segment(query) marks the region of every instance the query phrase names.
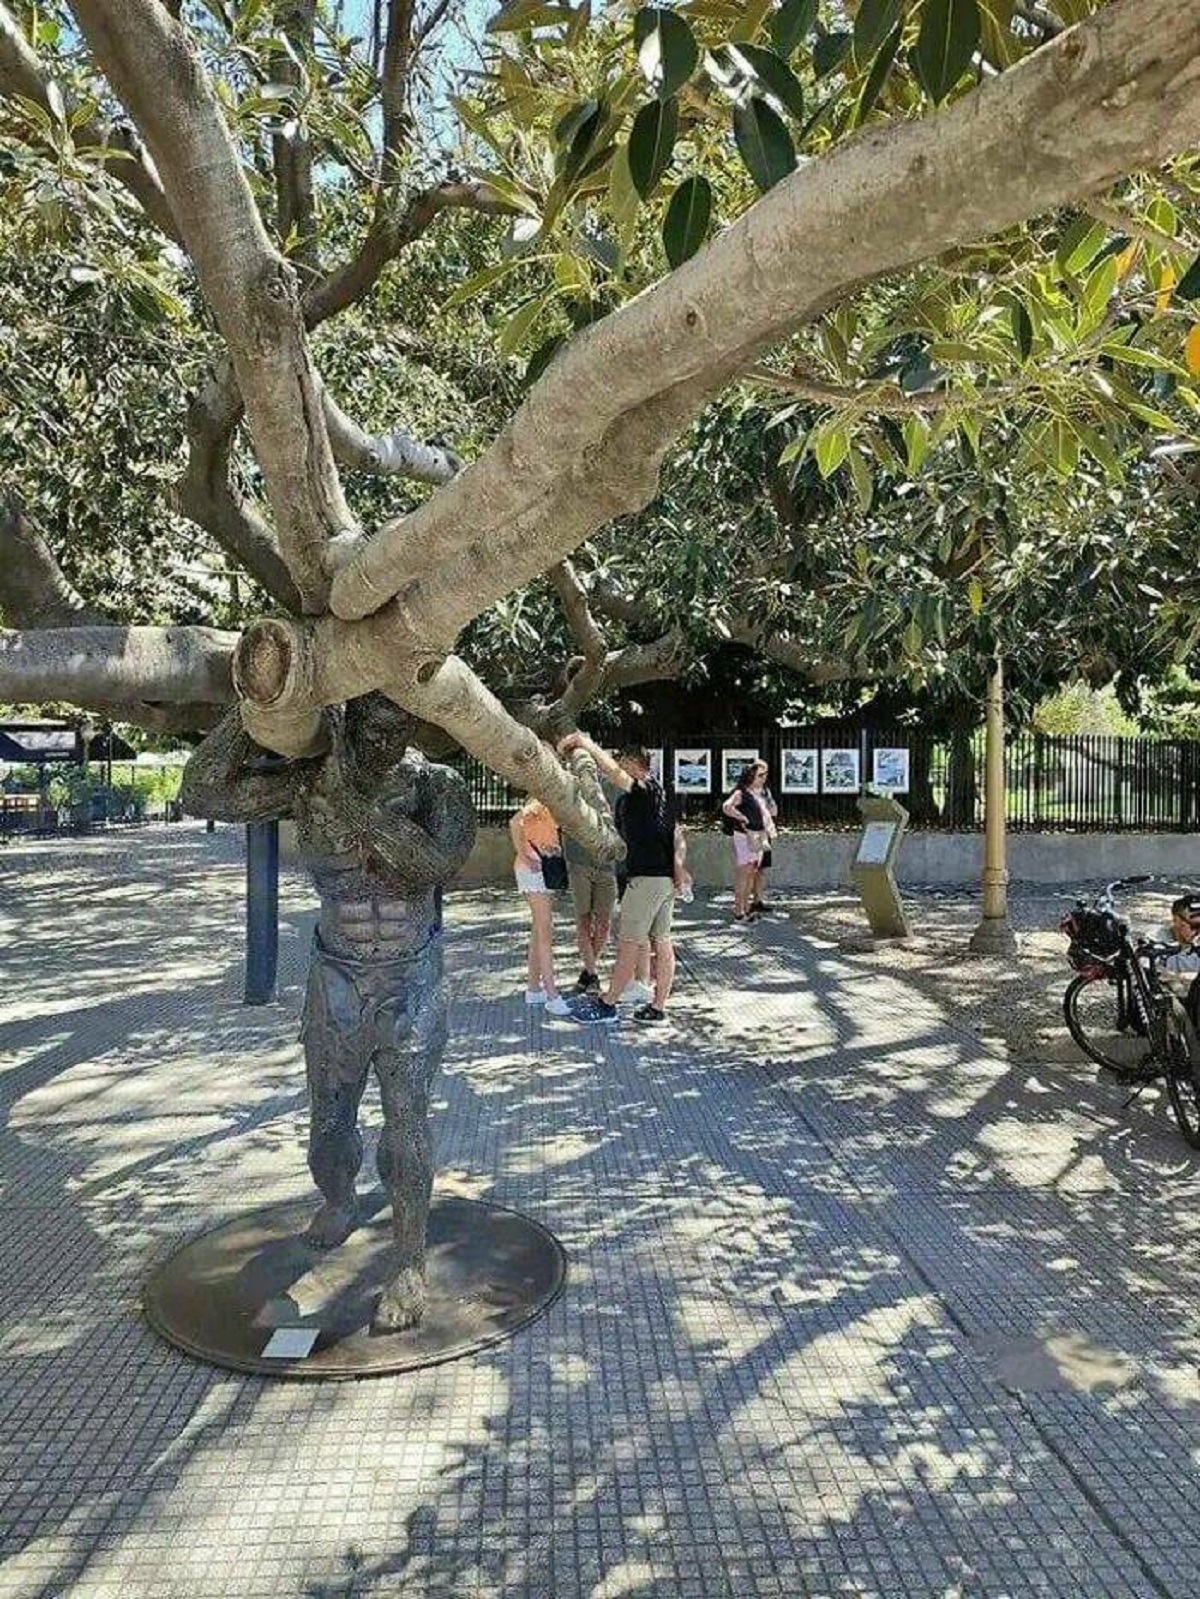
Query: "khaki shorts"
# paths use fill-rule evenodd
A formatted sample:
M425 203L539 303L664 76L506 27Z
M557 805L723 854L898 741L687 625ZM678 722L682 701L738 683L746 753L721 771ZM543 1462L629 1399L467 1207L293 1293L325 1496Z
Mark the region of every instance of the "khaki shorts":
M569 881L577 917L594 916L610 920L616 901L616 877L613 871L572 864L569 869Z
M674 884L670 877L634 877L630 878L621 905L620 938L626 940L664 939L670 936L674 902Z

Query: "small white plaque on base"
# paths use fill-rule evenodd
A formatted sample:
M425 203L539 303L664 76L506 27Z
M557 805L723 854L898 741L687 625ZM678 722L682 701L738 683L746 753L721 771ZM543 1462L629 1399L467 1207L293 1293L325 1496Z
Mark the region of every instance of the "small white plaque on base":
M263 1358L288 1359L304 1359L310 1354L320 1334L320 1328L298 1327L283 1327L275 1330L262 1350Z

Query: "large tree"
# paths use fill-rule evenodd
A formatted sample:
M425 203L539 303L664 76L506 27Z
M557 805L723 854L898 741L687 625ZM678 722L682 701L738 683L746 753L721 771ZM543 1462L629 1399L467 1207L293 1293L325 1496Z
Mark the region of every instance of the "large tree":
M599 844L611 836L552 752L454 652L461 631L500 599L552 569L581 630L588 625L563 563L589 536L652 499L663 455L696 415L740 375L762 369L772 350L807 324L834 326L833 309L938 258L954 265L949 281L994 272L997 252L973 247L1002 235L1000 258L1034 259L1046 242L1021 224L1083 200L1121 218L1126 192L1100 199L1125 174L1152 172L1195 146L1200 128L1200 12L1169 0L1115 0L1072 28L1014 22L1013 8L956 0L859 5L849 32L808 0L703 8L705 56L678 14L643 10L635 19L514 0L501 23L558 63L590 63L612 89L540 128L537 73L510 54L491 70L534 105L517 143L547 176L536 199L526 173L452 171L437 144L444 117L421 76L447 9L391 0L378 58L342 36L314 0L189 8L148 0L75 0L70 14L0 7L0 88L11 108L4 127L10 185L44 210L66 185L124 222L123 272L155 294L173 270L216 325L185 420L189 454L176 502L269 596L276 613L241 632L112 624L68 583L34 520L13 508L4 525L0 699L64 698L86 705L214 705L236 688L247 728L261 744L293 757L313 748L323 707L378 689L552 806L569 829ZM709 223L701 188L677 186L662 218L667 257L682 264L628 300L608 280L553 333L569 333L470 465L398 428L372 435L332 385L337 315L364 304L392 259L436 234L446 213L515 214L513 249L569 224L602 260L611 252L589 209L597 185L622 202L621 171L650 208L682 130L698 160L729 128L761 199L733 182L717 198L725 227L698 249ZM340 473L405 474L440 486L398 516L356 517ZM804 131L814 155L792 171L795 146L776 107L816 80L834 90ZM1027 294L1011 306L1016 349L1025 361L1053 319ZM509 132L513 103L462 103L476 130ZM501 342L507 355L552 308L542 289ZM964 367L957 411L972 410L983 356L941 351ZM855 444L845 426L820 458L832 470ZM565 287L572 251L545 251ZM333 248L357 213L364 218L348 251ZM420 344L436 306L412 308ZM788 368L784 380L811 390L820 378ZM544 260L518 261L531 292ZM1081 447L1105 454L1094 417ZM1152 247L1164 252L1173 235L1154 221ZM182 407L164 372L164 407ZM1140 365L1175 358L1153 349ZM238 455L243 420L251 454Z

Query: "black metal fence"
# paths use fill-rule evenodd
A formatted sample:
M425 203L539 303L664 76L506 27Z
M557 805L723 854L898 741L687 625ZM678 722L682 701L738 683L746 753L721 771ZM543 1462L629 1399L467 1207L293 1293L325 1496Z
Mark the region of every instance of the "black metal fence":
M969 832L983 827L984 741L982 728L935 736L909 726L874 727L828 722L804 728L764 728L751 732L708 732L657 744L645 730L639 730L686 821L717 821L722 800L748 759L766 759L781 823L792 828L849 828L858 825L857 798L864 788L894 792L909 810L913 827ZM1200 829L1200 742L1092 735L1058 736L1024 732L1010 736L1006 748L1007 824L1015 831L1186 832ZM506 821L522 797L481 763L465 757L460 764L482 822Z

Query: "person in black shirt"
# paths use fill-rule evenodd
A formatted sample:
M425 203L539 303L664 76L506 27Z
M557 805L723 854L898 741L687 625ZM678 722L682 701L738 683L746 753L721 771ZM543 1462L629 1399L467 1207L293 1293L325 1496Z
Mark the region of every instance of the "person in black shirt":
M622 899L617 958L607 991L587 1006L575 1008L578 1019L613 1024L618 1018L617 1002L636 974L640 949L649 940L656 957L654 999L634 1011L636 1021L662 1022L674 978L675 960L671 931L675 892L688 880L685 869L686 843L672 806L660 783L651 774L648 753L638 745L624 748L616 760L582 733L573 733L559 743L561 753L583 748L593 757L601 773L623 792L619 807L619 828L626 845L627 888Z

